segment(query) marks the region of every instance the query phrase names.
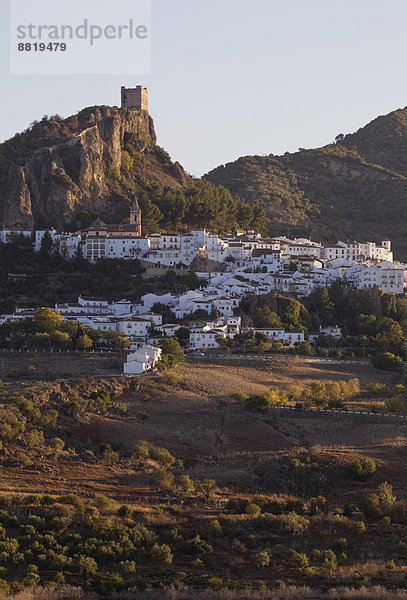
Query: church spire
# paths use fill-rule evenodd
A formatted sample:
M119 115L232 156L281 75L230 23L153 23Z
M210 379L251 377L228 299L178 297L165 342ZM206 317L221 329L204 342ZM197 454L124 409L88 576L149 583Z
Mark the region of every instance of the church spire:
M133 200L132 206L130 212L130 225L134 225L136 229L137 235L141 236L141 210L136 195Z

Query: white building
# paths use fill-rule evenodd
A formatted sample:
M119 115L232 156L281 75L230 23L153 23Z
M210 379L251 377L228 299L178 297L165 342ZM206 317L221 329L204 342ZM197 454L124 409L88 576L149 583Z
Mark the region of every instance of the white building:
M22 236L26 238L32 238L32 230L22 230L10 228L0 230L0 243L9 243L18 236Z
M370 289L376 287L382 288L383 292L390 293L401 294L404 292L406 275L406 269L405 265L392 263L388 261L383 261L371 267L360 265L354 265L344 271L343 276L345 282L359 289Z
M129 354L123 366L124 375L129 377L137 374L141 374L145 372L155 370L160 359L162 352L161 348L156 347L149 345L144 345L134 352Z
M270 341L276 340L280 340L284 343L294 344L303 342L305 339L305 332L287 332L282 328L251 328L254 334L258 333L262 333L268 337Z

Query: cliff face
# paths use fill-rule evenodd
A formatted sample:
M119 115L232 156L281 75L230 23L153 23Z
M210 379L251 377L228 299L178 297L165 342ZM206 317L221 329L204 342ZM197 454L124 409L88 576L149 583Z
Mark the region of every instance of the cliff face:
M179 164L171 162L165 152L156 146L156 136L152 118L144 111L102 106L85 109L76 115L64 120L56 116L33 124L30 129L0 145L0 221L4 226L28 228L53 225L62 229L74 221L78 215L97 213L107 220L117 220L128 216L128 208L134 193L146 191L153 186L168 187L175 190L187 188L189 179Z

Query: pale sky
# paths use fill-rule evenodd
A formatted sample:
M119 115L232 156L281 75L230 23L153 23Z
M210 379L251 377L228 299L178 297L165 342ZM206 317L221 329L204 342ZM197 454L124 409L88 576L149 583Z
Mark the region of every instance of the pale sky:
M198 176L219 165L249 154L280 154L330 143L338 133L353 132L377 116L407 105L406 45L407 1L400 0L153 0L151 74L124 76L10 75L8 61L8 0L0 0L0 111L0 140L7 139L44 115L57 113L66 117L87 106L120 103L120 85L133 86L140 84L148 86L150 113L154 119L159 143L192 174Z

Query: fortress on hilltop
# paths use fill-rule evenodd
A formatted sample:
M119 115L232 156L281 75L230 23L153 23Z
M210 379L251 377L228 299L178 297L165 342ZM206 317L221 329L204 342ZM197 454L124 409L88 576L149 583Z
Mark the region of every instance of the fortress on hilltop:
M148 92L147 88L139 85L134 88L127 88L124 86L121 87L121 107L123 108L143 110L148 112Z

